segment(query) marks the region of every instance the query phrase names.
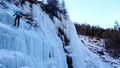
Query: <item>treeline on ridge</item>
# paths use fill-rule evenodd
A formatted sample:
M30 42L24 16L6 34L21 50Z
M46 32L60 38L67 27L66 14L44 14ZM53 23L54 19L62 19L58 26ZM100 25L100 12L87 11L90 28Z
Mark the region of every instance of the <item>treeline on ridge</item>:
M77 31L78 35L83 35L91 37L95 37L105 39L105 48L108 53L114 58L119 58L120 56L120 26L116 21L114 28L111 28L105 29L98 26L93 26L86 24L76 24L75 22L75 27Z

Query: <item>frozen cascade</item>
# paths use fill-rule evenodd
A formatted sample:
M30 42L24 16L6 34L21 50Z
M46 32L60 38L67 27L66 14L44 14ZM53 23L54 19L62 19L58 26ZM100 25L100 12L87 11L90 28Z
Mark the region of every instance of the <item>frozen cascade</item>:
M0 6L0 68L68 68L68 65L66 59L66 55L72 57L72 64L73 68L114 68L109 64L104 62L96 55L90 51L85 47L83 45L78 39L74 25L69 19L64 19L64 18L63 14L62 22L55 17L54 18L54 24L53 22L49 17L41 8L39 4L32 4L32 11L29 6L31 4L28 2L27 1L21 10L21 8L16 6L12 3L7 3L9 2L4 1L4 5L5 3L7 7L3 8L5 6L1 5ZM19 28L13 26L14 21L15 17L13 16L14 12L19 10L32 14L32 17L34 21L31 23L37 24L37 27L30 26L29 24L26 24L26 21L24 17L20 19L20 24ZM60 28L64 30L64 32L69 40L69 44L63 48L63 43L58 35L58 28ZM65 51L63 50L67 50L69 52L67 55Z

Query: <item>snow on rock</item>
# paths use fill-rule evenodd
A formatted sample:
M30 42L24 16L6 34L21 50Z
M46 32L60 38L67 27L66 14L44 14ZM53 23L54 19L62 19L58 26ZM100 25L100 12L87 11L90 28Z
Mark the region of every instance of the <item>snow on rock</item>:
M109 63L115 67L116 68L120 68L120 62L119 58L117 59L114 58L110 56L108 52L106 51L105 47L105 43L104 39L102 39L94 37L92 38L88 36L85 36L79 35L79 40L82 41L82 42L84 45L86 47L94 53L99 56L101 56L99 57L103 60L102 61Z
M67 56L72 57L71 62L71 66L74 68L113 68L110 64L103 62L102 62L100 58L85 47L82 42L79 41L73 22L72 22L68 19L66 19L62 18L62 21L58 20L55 16L54 18L54 22L49 18L48 14L45 13L40 7L40 5L36 4L32 4L32 11L30 7L29 8L30 3L28 2L26 2L24 6L23 4L23 8L18 7L13 4L14 3L9 3L5 2L5 3L7 6L7 8L3 8L4 6L0 7L0 68L68 68L69 66L68 67L69 64ZM13 25L15 16L14 18L13 13L14 15L15 11L18 11L18 10L22 11L24 13L32 14L31 15L33 22L30 22L34 25L27 24L27 20L23 16L20 20L20 25L18 28L14 26ZM66 36L70 42L69 43L67 46L63 46L63 42L58 35L58 28L60 28L64 30ZM65 52L66 49L69 52ZM60 16L64 17L63 15ZM61 39L63 36L62 34L62 36Z

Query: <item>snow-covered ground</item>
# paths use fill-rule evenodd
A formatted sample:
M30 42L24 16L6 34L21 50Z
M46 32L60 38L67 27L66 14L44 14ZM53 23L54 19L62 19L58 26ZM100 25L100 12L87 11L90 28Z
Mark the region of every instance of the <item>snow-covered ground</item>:
M68 64L66 56L72 57L72 64L73 68L114 68L110 63L104 62L103 62L99 56L95 54L86 47L84 45L79 39L75 28L73 22L68 19L65 19L63 15L61 15L62 17L62 21L61 21L55 17L53 18L54 22L51 20L46 12L42 11L42 10L39 4L31 4L32 6L32 10L30 7L30 3L29 2L25 2L25 6L24 4L23 7L14 5L13 2L5 2L9 0L0 0L1 4L0 2L0 68L68 68ZM16 11L23 11L21 12L30 14L33 20L33 22L30 22L34 25L27 24L28 20L24 17L23 16L20 20L20 26L18 27L13 26L15 17L13 16ZM70 42L66 47L63 46L63 42L58 35L58 28L64 29L63 30ZM69 53L64 52L64 49L66 49Z
M120 59L118 58L119 59L112 58L106 50L105 48L105 44L104 39L102 39L94 37L93 38L91 37L80 35L79 36L80 41L85 45L83 46L85 46L89 49L94 53L101 57L104 62L107 62L111 64L117 68L120 68Z

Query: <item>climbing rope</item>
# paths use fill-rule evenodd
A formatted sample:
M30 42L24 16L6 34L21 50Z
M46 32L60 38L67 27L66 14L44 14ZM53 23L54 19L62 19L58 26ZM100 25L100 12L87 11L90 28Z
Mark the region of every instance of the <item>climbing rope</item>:
M17 58L15 46L15 43L14 44L13 49L15 53L14 55L16 59L15 60L15 67L17 68ZM13 34L15 34L14 38L15 36L14 41L15 42L16 38L17 34L16 31L17 29L15 27L15 33Z
M15 47L15 43L14 44L13 49L15 53L14 55L16 59L15 60L15 68L19 68L18 67L17 63L18 65L17 57L16 48ZM24 34L25 40L26 45L28 45L26 37L24 30L22 30L23 34ZM13 34L15 34L14 38L15 36L14 41L15 42L16 38L17 34L16 31L17 29L15 27L15 33ZM31 60L32 58L33 63L35 66L35 68L37 68L37 67L34 61L33 60L32 56L30 54ZM30 52L31 54L31 51ZM8 67L7 66L7 68L8 68Z
M27 46L28 45L26 37L24 30L22 31L23 33L25 38L25 42ZM32 56L30 54L31 60L32 58L33 63L35 66L35 68L37 68L37 66L33 60ZM31 54L31 51L30 52Z

